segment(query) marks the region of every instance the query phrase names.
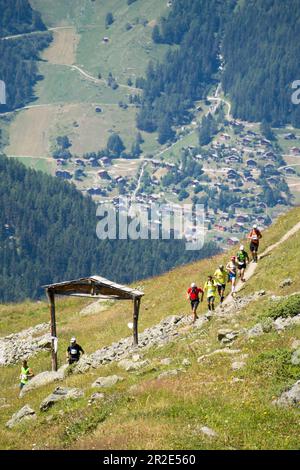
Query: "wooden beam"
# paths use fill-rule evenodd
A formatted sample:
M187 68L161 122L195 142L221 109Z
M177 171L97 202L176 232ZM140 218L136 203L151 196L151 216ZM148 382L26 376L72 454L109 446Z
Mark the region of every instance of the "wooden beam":
M55 303L55 296L54 292L50 289L47 289L47 295L49 300L50 306L50 310L51 330L51 334L52 338L51 343L51 353L52 367L52 371L57 371L58 368L57 353L55 346L55 338L57 338L56 327Z
M133 344L134 346L138 345L138 323L140 304L140 298L135 298L133 302L134 302L134 306L133 323Z

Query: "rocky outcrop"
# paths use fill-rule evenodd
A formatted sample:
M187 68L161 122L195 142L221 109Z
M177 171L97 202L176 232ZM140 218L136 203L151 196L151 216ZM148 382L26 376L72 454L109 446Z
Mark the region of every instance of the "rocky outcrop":
M99 377L98 377L96 381L92 384L92 387L96 387L103 388L111 387L120 381L124 380L123 377L122 377L115 375L111 375L113 376Z
M8 336L0 338L0 366L15 364L21 360L30 358L38 352L47 349L51 346L51 336L49 332L49 324L46 323L36 325L36 326Z
M286 278L288 279L284 279L280 284L279 287L282 288L292 285L293 281L291 278Z
M178 338L180 328L191 324L191 318L184 315L174 315L166 318L156 325L146 329L141 333L139 335L139 343L137 347L133 346L131 336L120 340L108 346L102 348L90 355L84 355L73 369L73 373L83 373L92 368L96 368L104 364L125 359L129 356L137 353L137 351L146 350L154 346L162 346ZM202 319L196 327L201 327L207 320Z
M21 397L28 393L29 392L35 389L54 382L58 381L62 381L65 377L66 372L68 368L68 364L64 364L58 371L45 371L35 376L25 385L21 391L20 395Z
M198 357L197 362L200 363L206 358L210 357L217 354L237 354L241 352L240 349L236 349L224 348L222 349L218 349L210 353Z
M43 400L40 406L40 410L42 411L46 411L56 403L63 400L72 399L72 400L81 398L84 396L84 392L82 390L75 388L69 388L57 387L52 394L51 394Z
M288 390L282 393L282 394L278 399L273 401L273 404L278 406L285 407L294 406L300 408L300 380L299 380Z
M229 343L230 343L238 337L239 333L238 331L234 331L230 329L220 329L218 332L218 340L224 344Z
M181 371L182 373L182 369L173 369L171 370L165 371L158 375L157 379L159 380L162 379L174 376L177 376Z
M126 371L135 371L140 369L150 364L150 360L134 361L128 359L124 359L120 361L119 360L118 366Z
M10 420L6 423L6 427L11 428L12 428L22 422L36 419L36 414L35 412L29 405L25 405L25 406L15 413Z

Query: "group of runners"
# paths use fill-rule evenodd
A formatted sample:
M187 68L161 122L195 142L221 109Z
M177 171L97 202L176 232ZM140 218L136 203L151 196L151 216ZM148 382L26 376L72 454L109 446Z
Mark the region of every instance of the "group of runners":
M213 275L209 275L202 289L193 282L187 291L187 299L190 300L193 316L193 322L197 321L197 309L200 303L203 302L204 294L206 293L208 308L209 311L215 311L215 300L218 294L220 301L220 305L222 309L225 294L226 284L231 283L231 295L234 296L236 291L236 283L238 276L242 282L246 281L245 276L245 272L247 265L250 261L249 255L245 249L244 245L241 245L236 255L231 257L230 261L225 266L220 264ZM252 257L252 262L256 263L258 259L258 254L259 242L262 237L262 235L257 226L258 225L254 225L247 238L250 240L250 250Z

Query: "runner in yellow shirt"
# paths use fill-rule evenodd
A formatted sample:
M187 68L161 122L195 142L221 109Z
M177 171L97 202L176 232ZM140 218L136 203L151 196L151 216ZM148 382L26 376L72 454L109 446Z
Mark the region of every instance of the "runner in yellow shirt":
M217 285L212 276L210 274L204 286L204 292L207 291L207 297L208 307L209 311L214 311L215 309L214 305L216 293L217 291Z
M218 269L215 271L214 276L214 280L216 281L219 297L220 295L220 306L222 307L223 302L225 296L224 295L228 276L227 272L224 267L223 265L219 265Z

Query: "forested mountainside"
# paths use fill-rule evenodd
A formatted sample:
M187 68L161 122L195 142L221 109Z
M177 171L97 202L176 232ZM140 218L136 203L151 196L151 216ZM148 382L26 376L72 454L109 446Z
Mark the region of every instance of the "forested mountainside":
M0 38L4 38L10 35L29 33L35 31L42 31L41 34L16 38L12 40L0 39L0 80L4 81L6 85L6 106L0 106L0 111L9 111L24 105L33 100L33 86L39 78L37 66L37 61L39 58L39 52L48 46L52 39L52 34L46 31L46 27L42 21L39 13L33 10L27 0L20 0L12 1L0 0Z
M158 129L161 143L163 143L172 137L171 125L184 123L188 118L188 111L193 105L193 101L201 99L205 97L210 86L216 82L216 75L220 64L218 56L219 47L225 22L229 18L235 4L235 0L176 0L167 18L162 18L160 24L154 27L152 37L154 42L168 44L172 46L167 53L163 62L154 64L150 62L147 71L145 80L142 84L143 90L143 96L142 107L137 118L137 124L139 128L150 132Z
M28 169L17 161L1 156L0 161L0 287L0 301L4 302L29 298L37 298L43 293L41 285L51 282L71 279L97 273L103 276L125 283L164 272L175 266L211 255L218 252L214 244L209 244L200 251L186 251L182 240L157 240L117 241L99 240L96 235L96 205L89 197L85 197L72 185L39 172Z
M40 13L32 9L28 0L0 0L0 37L4 37L10 34L17 34L26 33L38 30L47 30L41 18Z
M300 78L300 65L297 59L300 55L299 33L300 23L300 3L296 0L251 0L238 3L234 0L223 1L213 0L175 0L167 18L162 18L159 25L154 26L152 37L155 43L166 43L171 46L162 63L149 63L145 81L141 83L143 87L143 98L142 107L137 118L137 124L140 129L150 131L159 130L161 144L175 136L171 126L181 124L189 119L188 112L194 101L206 97L210 86L221 79L224 92L230 96L232 103L232 114L236 117L251 121L267 121L276 126L291 123L296 127L300 127L300 107L292 104L291 97L293 91L291 87L292 82Z
M300 28L300 2L296 0L248 0L241 3L226 26L226 30L222 48L225 62L225 68L222 80L224 91L229 94L232 101L232 112L234 116L247 120L259 121L266 120L275 125L291 123L296 127L300 127L300 107L292 104L291 98L292 92L291 83L300 78L300 66L299 62L300 52L299 32Z

